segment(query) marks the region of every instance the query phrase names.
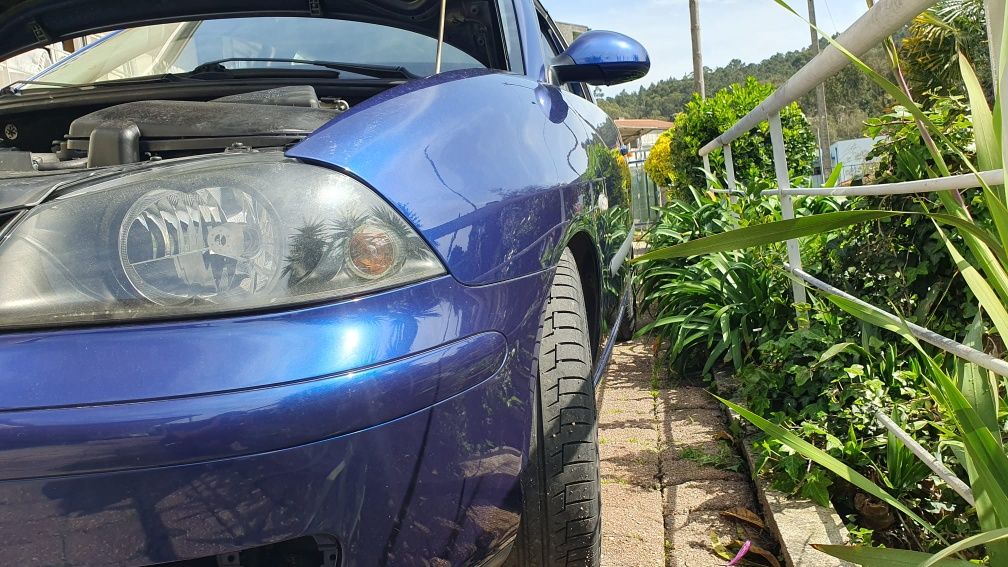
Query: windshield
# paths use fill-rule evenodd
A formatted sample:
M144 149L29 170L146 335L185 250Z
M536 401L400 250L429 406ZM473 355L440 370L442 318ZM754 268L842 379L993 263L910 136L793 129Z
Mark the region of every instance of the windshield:
M39 82L67 85L83 85L102 82L191 72L202 64L225 59L245 59L223 63L227 69L295 69L318 70L317 66L287 61L250 61L246 59L282 59L329 61L358 64L402 67L416 76L428 76L434 72L437 41L431 37L394 27L353 21L318 18L276 17L252 17L152 25L121 31L36 77ZM483 63L457 48L446 44L442 71L486 67ZM361 77L368 76L342 71L341 76ZM51 88L53 84L40 84L37 88Z

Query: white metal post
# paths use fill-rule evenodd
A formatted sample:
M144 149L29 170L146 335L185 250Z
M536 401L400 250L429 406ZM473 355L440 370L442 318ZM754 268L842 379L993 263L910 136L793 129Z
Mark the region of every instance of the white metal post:
M786 156L781 119L779 112L774 112L769 119L769 125L777 183L782 212L782 218L786 220L794 218L793 204L791 195L782 192L790 187L790 179ZM786 243L789 264L794 268L801 270L802 266L799 244L796 239L790 239ZM792 285L795 302L798 306L800 321L803 313L800 304L808 303L805 287L797 281L792 281Z
M731 143L724 145L723 150L726 172L727 188L729 191L729 196L730 202L734 204L737 200L736 192L737 186L734 167L732 149Z

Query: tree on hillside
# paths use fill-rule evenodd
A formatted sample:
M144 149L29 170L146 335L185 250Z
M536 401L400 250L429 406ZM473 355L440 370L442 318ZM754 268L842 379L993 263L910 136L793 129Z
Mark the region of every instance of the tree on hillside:
M911 89L916 96L931 91L957 95L965 94L958 63L958 52L963 52L973 65L991 101L993 97L990 56L983 0L943 0L934 7L916 18L910 26L908 35L902 42L901 49Z

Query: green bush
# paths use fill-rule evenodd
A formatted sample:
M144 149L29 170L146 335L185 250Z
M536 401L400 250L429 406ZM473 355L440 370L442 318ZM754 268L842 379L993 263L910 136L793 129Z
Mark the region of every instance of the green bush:
M879 162L874 175L876 184L918 180L930 177L939 169L930 154L914 118L906 108L898 105L889 113L866 121L865 135L879 140L866 158L875 159ZM968 105L962 96L944 96L931 92L924 97L928 104L924 113L943 135L945 140L938 136L932 136L940 151L942 156L952 173L968 173L968 169L959 152L959 148L966 148L965 156L972 161L975 150L972 125Z
M882 305L912 321L948 336L962 335L964 321L972 320L977 308L967 296L964 286L957 284L957 270L944 243L939 239L933 224L918 217L899 217L879 220L851 227L834 235L818 260L830 282L840 288L856 292L858 297L875 305ZM911 114L903 107L897 106L888 114L866 121L866 135L880 139L868 156L880 161L874 176L877 184L929 178L937 168ZM952 173L964 173L969 170L954 145L968 149L964 156L972 160L975 147L969 109L962 97L941 96L932 93L927 96L928 105L925 114L946 138L934 137L942 156ZM844 205L850 209L890 209L919 212L941 210L941 205L934 196L905 195L881 197L855 197ZM970 204L973 217L982 224L989 224L989 216L981 198ZM962 247L962 240L950 235L958 247Z
M703 187L706 181L702 170L703 164L698 152L702 146L725 131L769 96L775 88L749 77L745 83L733 85L716 93L710 98L702 99L697 95L686 105L685 110L675 117L673 126L650 155L645 166L656 183L683 189L687 187ZM765 122L733 143L733 153L738 181L753 190L765 188L775 183L776 178L774 170L768 123ZM782 110L781 116L790 177L796 183L802 183L811 174L817 146L815 138L801 109L795 102ZM723 171L724 159L721 151L710 154L711 171ZM667 154L664 147L665 142L668 146Z
M737 398L773 422L803 433L803 437L886 487L937 526L946 537L953 538L976 531L976 519L899 443L894 443L874 418L875 410L897 408L894 418L931 450L941 453L944 417L928 395L928 387L911 346L897 347L878 331L816 299L807 309L808 328L798 327L787 276L780 267L784 252L781 244L686 258L643 261L638 267L643 290L642 307L655 315L655 324L642 330L661 340L666 364L680 375L712 375L717 369L734 369L738 385ZM963 318L977 312L961 285L953 285L955 269L929 221L903 218L850 227L832 234L804 238L801 245L806 268L843 288L905 314L910 318L953 336L961 336ZM864 504L864 496L803 456L769 437L756 444L763 470L777 489L836 506L865 541L891 546L930 549L936 541L910 524L893 524L884 529L869 529L890 518L888 508ZM647 235L652 248L661 248L747 226L781 219L776 201L747 193L733 204L693 188L688 199L674 201L659 210L658 225ZM862 206L867 197L842 200L818 197L795 199L796 214L801 217ZM886 517L870 517L881 509Z
M754 362L753 356L759 344L784 332L795 318L788 279L781 267L783 245L763 249L753 249L700 256L683 260L658 260L642 263L638 272L641 285L642 308L654 314L655 321L640 331L653 334L663 343L666 362L682 375L709 374L726 362L737 370ZM659 209L657 224L647 236L651 248L659 248L726 231L740 224L760 223L780 218L779 210L762 199L745 197L732 204L692 187L684 198L672 201ZM822 206L828 199L817 199L814 206ZM799 210L805 206L803 201L798 203Z

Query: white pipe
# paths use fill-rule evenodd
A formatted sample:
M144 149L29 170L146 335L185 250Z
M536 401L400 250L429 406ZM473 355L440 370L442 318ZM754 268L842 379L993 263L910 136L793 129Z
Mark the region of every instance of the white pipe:
M447 0L442 0L440 10L440 15L437 47L435 67L435 74L441 73L443 54L445 29L446 23L446 12Z
M791 103L797 100L840 71L850 62L846 55L831 45L798 71L768 98L723 134L705 145L699 153L704 155L737 139ZM934 4L936 0L880 0L838 38L837 42L855 55L860 56L878 45L888 36L894 33L915 17Z
M887 319L893 324L899 326L906 326L912 335L920 340L991 371L1000 376L1008 376L1008 362L962 344L913 323L905 321L894 315L857 298L833 286L822 281L799 269L792 268L790 264L785 264L785 268L797 278L822 291L844 298L857 304L861 307Z
M975 506L974 496L970 487L953 473L938 459L912 438L909 434L904 431L885 413L878 411L875 416L877 420L933 472L943 480L971 506Z
M867 185L854 187L777 189L762 191L763 196L773 196L781 194L795 196L872 196L917 194L977 188L982 186L977 178L976 174L971 173L945 177L877 185ZM980 172L979 175L988 186L995 186L1004 184L1004 170L995 170Z

